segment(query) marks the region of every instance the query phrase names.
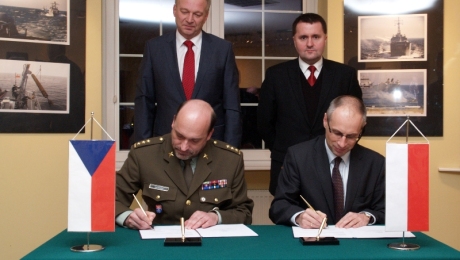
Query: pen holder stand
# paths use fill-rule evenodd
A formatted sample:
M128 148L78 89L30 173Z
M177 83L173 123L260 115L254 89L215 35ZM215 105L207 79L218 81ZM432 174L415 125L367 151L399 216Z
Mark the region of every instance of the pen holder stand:
M202 244L202 238L200 237L193 237L189 238L166 238L164 241L164 246L201 246Z
M299 239L302 245L339 245L339 241L337 238L333 237L319 237L321 238L313 237L300 237Z

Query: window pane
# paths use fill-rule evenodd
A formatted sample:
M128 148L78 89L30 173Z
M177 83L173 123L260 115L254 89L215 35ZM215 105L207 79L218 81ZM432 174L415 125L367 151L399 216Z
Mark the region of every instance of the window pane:
M224 3L225 3L224 8L226 10L232 9L232 10L236 9L243 10L261 10L262 0L225 0ZM270 0L271 2L274 0Z
M233 43L234 52L236 56L260 56L262 53L261 42L262 20L262 14L259 12L225 12L224 17L224 21L225 39Z
M240 82L239 87L241 88L260 87L261 85L262 79L261 74L262 76L262 65L261 60L253 60L237 59L236 61L238 69L240 76Z
M119 116L120 118L119 123L120 121L119 129L120 133L119 148L121 150L130 148L130 139L133 132L134 109L134 106L120 106Z
M120 19L119 27L120 29L119 39L120 49L120 53L125 54L142 54L144 48L145 42L149 39L159 36L160 32L160 23L151 23L132 21L124 21Z
M283 62L284 62L289 60L265 60L265 68L268 69L270 67Z
M265 4L265 10L281 10L298 11L302 11L302 0L284 0L280 1L266 1Z
M173 8L174 0L119 0L119 33L120 53L125 54L139 54L143 53L144 44L149 39L159 36L161 23L166 24L174 24Z
M142 58L130 58L122 57L119 62L120 70L120 102L134 102L135 91L136 87L136 83L138 75L138 69L140 65Z
M283 14L265 13L265 36L266 40L265 47L265 56L286 57L297 56L293 43L292 34L292 24L299 14Z

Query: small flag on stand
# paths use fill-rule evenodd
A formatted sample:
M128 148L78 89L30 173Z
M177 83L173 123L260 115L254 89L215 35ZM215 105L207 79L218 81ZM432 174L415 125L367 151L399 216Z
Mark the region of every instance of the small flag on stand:
M387 143L386 148L386 216L385 221L386 231L429 231L429 144L425 143L409 144Z
M115 232L115 142L111 140L71 140L69 143L69 182L68 231L81 232Z

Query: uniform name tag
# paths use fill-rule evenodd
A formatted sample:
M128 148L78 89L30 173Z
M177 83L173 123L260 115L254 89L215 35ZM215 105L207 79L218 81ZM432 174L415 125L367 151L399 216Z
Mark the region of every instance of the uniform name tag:
M150 189L165 191L169 191L169 187L158 185L154 184L150 184L149 186L149 190Z

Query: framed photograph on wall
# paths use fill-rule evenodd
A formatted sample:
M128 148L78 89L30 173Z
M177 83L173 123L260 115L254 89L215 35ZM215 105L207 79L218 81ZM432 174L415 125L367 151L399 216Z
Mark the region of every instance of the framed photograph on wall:
M85 123L85 75L86 53L86 0L55 0L51 1L37 0L0 0L0 25L4 30L0 32L0 133L77 133ZM27 29L27 34L19 35L12 32L13 25L19 34L23 28ZM5 32L6 25L8 29L9 34Z
M412 61L426 61L427 43L427 14L414 14L412 15L390 15L368 16L359 16L358 19L358 46L358 54L359 62L376 62Z
M443 25L443 0L432 0L426 1L408 0L396 2L390 2L386 0L344 0L344 62L357 69L364 100L368 113L367 123L364 136L391 136L403 122L409 118L425 136L443 136ZM417 130L411 127L408 134L412 136L420 136ZM406 136L406 128L399 130L397 135Z
M426 116L426 69L410 69L408 70L362 70L358 71L359 82L363 93L363 101L367 109L367 117L375 117L420 116Z
M70 14L69 10L70 6L69 0L32 0L2 0L0 3L0 40L7 41L30 42L52 44L61 44L68 45L70 32Z

